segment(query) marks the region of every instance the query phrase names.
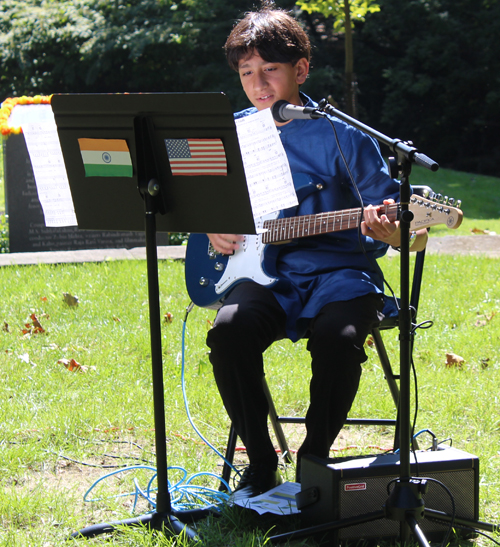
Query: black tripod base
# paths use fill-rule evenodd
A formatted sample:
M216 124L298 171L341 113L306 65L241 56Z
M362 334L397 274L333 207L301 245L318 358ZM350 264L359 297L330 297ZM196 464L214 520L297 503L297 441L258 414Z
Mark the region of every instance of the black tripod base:
M468 532L469 537L475 537L475 533L479 530L484 530L490 532L499 532L499 525L461 518L454 515L449 515L443 512L425 508L421 495L427 493L427 479L415 478L404 480L394 480L394 486L385 504L381 510L366 513L297 530L268 538L271 544L279 544L291 540L315 536L322 537L321 541L326 542L330 545L339 544L339 539L335 531L345 528L384 519L400 523L400 542L403 546L409 543L412 536L420 547L429 547L429 542L421 527L421 523L427 518L449 525L444 537L443 543L447 542L449 535L453 529L460 529L460 536L464 532ZM435 539L435 531L431 532Z
M385 518L385 510L381 510L365 514L340 520L305 528L282 534L268 537L271 544L279 544L289 540L315 536L321 534L331 531L350 526L352 526Z
M120 529L120 527L145 527L152 530L156 530L178 536L183 534L190 539L197 541L199 539L195 531L190 528L185 522L193 523L210 515L218 516L217 512L211 508L206 509L189 510L173 513L161 513L155 512L137 517L109 523L103 523L89 526L73 533L69 538L89 538L104 534L110 534Z

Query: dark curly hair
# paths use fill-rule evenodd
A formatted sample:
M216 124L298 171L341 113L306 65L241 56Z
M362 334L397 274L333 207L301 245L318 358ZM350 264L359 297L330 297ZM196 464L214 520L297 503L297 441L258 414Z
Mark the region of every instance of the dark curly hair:
M309 38L298 22L287 12L281 9L277 9L272 1L265 0L258 11L246 13L245 17L236 24L229 36L224 47L230 68L237 71L240 60L246 58L256 52L267 62L291 63L295 65L302 57L309 61L311 48Z

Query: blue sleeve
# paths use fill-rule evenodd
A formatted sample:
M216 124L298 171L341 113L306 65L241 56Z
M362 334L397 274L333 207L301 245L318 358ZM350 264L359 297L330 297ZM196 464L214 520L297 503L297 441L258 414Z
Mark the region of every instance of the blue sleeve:
M371 204L375 205L381 204L384 199L393 199L398 203L400 183L390 177L387 164L381 154L378 142L370 136L350 126L345 126L339 134L339 143L353 177L354 181L360 192L364 206ZM345 166L342 165L346 177L348 177Z

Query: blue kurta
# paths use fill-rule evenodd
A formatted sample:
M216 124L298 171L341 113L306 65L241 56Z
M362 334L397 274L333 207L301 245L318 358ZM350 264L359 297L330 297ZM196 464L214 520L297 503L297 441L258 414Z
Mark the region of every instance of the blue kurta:
M348 300L374 292L383 293L382 273L376 264L376 259L384 255L389 245L364 236L355 228L327 234L297 239L290 243L279 246L275 267L280 282L271 288L287 315L287 335L293 342L304 336L310 319L316 316L324 305L331 302ZM360 203L341 156L330 121L323 119L311 120L294 120L278 129L288 158L300 205L282 212L284 216L304 215L361 207ZM384 199L392 198L399 202L399 183L390 177L376 140L359 130L336 118L330 118L334 123L340 146L365 206L369 204L380 205ZM238 118L257 112L254 107L235 114ZM307 106L318 106L312 100L302 94L303 103ZM366 251L366 255L362 252L361 244Z

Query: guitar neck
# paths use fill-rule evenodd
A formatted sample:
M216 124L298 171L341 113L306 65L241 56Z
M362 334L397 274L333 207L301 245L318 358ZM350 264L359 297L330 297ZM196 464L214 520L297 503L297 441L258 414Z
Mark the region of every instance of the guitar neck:
M358 227L362 219L362 208L355 208L338 211L293 217L268 220L263 223L263 227L266 231L262 234L262 239L263 243L268 244L277 243L293 239L329 233L346 230ZM381 205L377 207L379 215L384 214L392 221L397 220L399 216L399 204L391 204L389 205Z

